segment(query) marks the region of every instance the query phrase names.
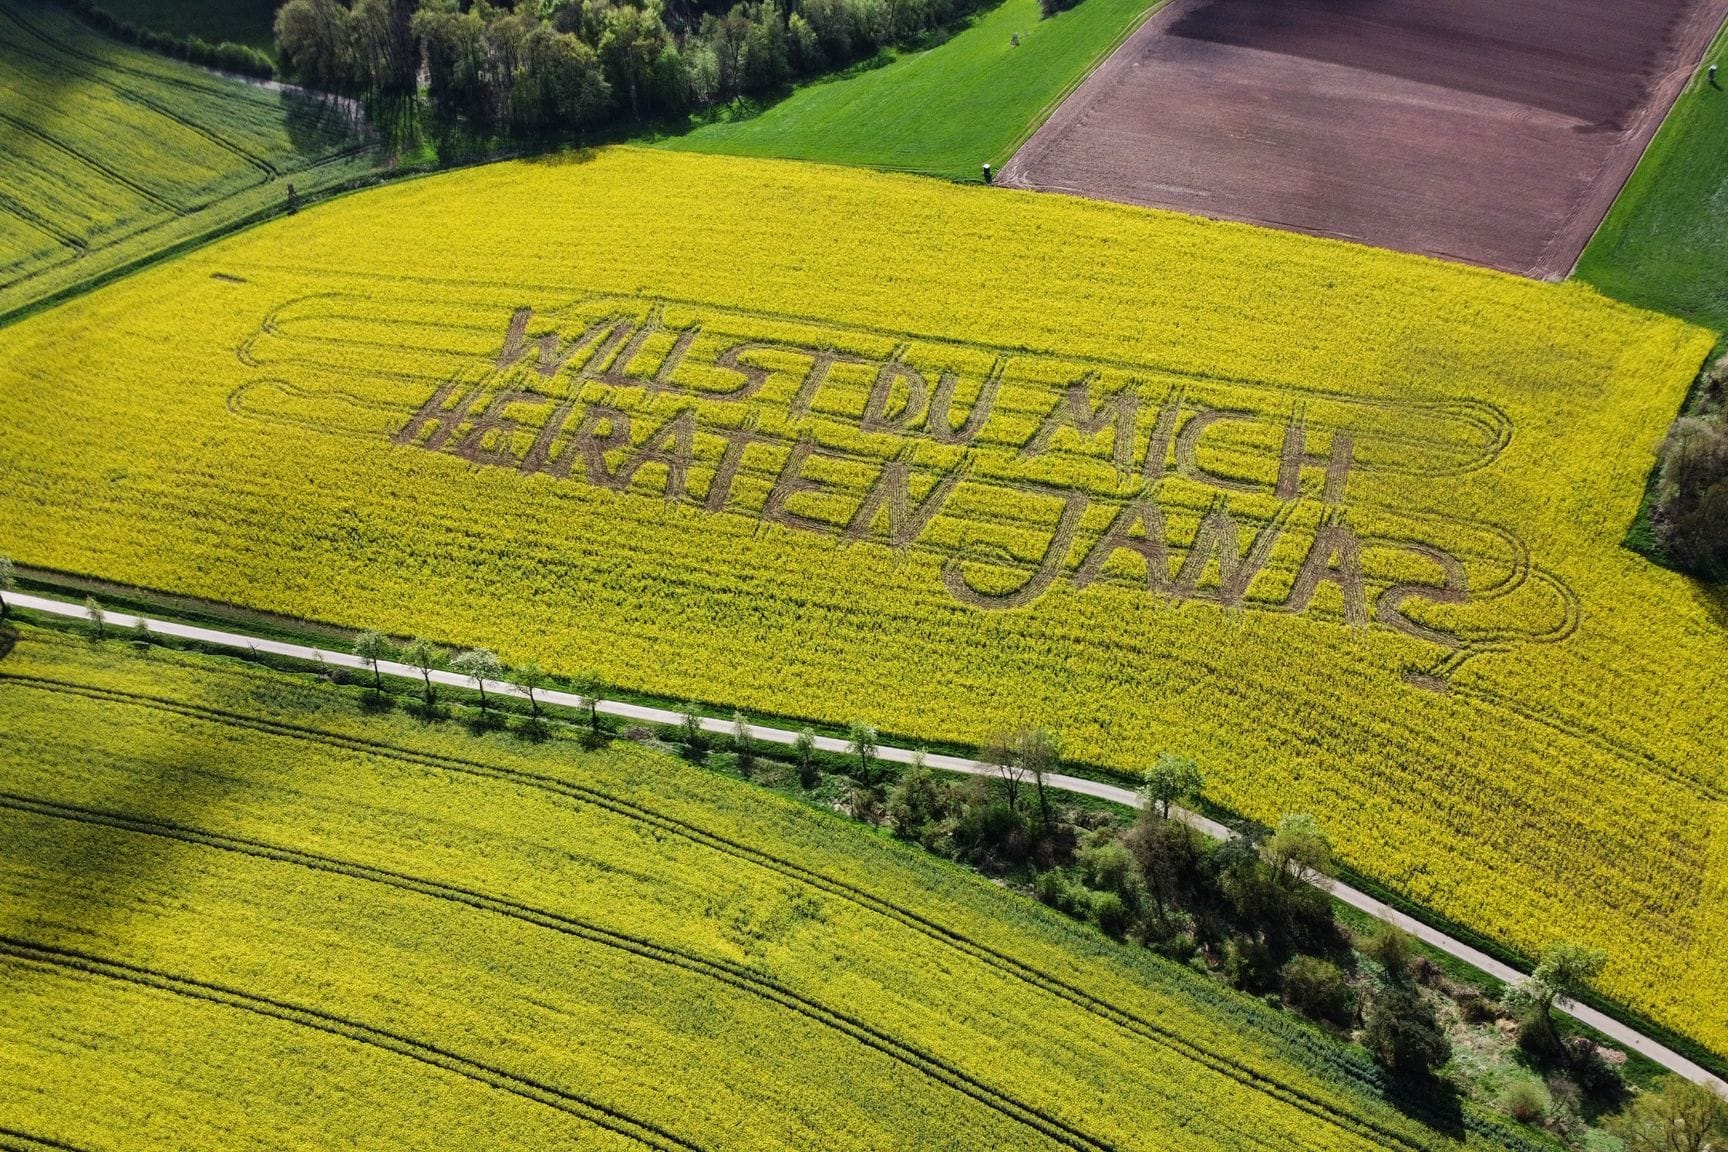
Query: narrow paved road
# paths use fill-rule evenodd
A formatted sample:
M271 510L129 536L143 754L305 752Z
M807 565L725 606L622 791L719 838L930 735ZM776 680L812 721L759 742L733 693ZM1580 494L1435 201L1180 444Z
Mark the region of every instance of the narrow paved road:
M1524 978L1520 971L1348 885L1322 877L1316 883L1346 904L1407 931L1429 945L1509 984ZM145 617L150 632L218 646L253 651L366 671L368 663L351 654ZM1728 1084L1691 1060L1588 1005L1561 1000L1561 1011L1688 1080L1707 1085L1728 1098ZM1089 779L1057 774L1046 777L1047 787L1136 807L1141 801L1133 790ZM683 719L678 712L622 702L602 700L595 706L601 714L663 725L676 725ZM59 616L89 619L84 605L11 592L6 598L10 605ZM930 753L925 760L932 769L972 775L995 775L996 767L980 761ZM1228 828L1199 814L1176 809L1181 819L1213 838L1224 839L1231 834ZM583 698L571 692L541 691L536 694L540 702L574 708L587 707ZM792 731L752 725L752 735L765 742L791 745L799 735ZM423 674L414 666L379 660L378 670L385 675L420 680ZM432 670L431 682L472 689L476 681L452 671ZM526 699L526 692L514 683L486 680L487 692ZM878 757L889 762L910 763L916 754L912 749L880 747ZM106 625L116 629L134 628L140 617L119 613L105 613ZM827 752L848 752L846 740L818 736L815 747ZM722 719L704 717L703 730L729 734L733 725Z

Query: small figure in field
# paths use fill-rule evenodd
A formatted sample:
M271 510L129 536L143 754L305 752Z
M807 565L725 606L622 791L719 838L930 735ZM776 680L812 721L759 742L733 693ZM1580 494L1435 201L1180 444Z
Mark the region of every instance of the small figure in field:
M1014 33L1011 37L1011 46L1016 48L1020 45L1018 33Z
M294 214L297 210L297 196L295 188L293 184L289 183L286 189L286 209L289 214Z
M991 165L985 162L982 166L983 183L989 184L992 182Z
M1712 87L1720 88L1716 78L1718 65L1712 63L1708 68L1707 75L1708 81Z

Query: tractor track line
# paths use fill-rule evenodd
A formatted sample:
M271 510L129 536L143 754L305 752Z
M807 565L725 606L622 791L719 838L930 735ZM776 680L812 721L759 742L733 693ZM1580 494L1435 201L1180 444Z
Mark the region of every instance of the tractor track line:
M88 251L88 245L84 240L54 224L19 202L10 196L0 193L0 211L6 211L48 235L62 245L74 249L80 256Z
M173 712L210 723L231 725L450 772L502 780L588 804L774 872L884 916L1138 1036L1173 1051L1210 1070L1351 1133L1412 1150L1426 1147L1402 1132L1357 1117L1311 1093L1288 1086L1234 1058L1215 1053L1146 1018L1116 1006L1060 978L876 894L688 822L589 787L550 776L453 757L415 751L337 733L197 706L142 694L79 685L13 673L0 673L0 682Z
M52 1152L88 1152L83 1148L57 1139L33 1135L24 1131L0 1125L0 1152L41 1152L46 1149Z
M298 849L167 822L0 791L0 807L71 821L187 843L372 883L502 916L707 977L776 1004L857 1041L1067 1147L1108 1152L1114 1147L1047 1113L993 1087L935 1055L915 1047L849 1013L838 1010L744 966L606 928L589 921L535 907L494 894Z
M104 75L71 65L14 43L9 48L50 68L60 68L110 89L119 98L136 104L177 123L259 170L267 182L281 175L275 165L223 136L213 129L175 111L143 92L119 83ZM29 26L5 6L0 5L0 14L39 41L75 60L88 61L103 69L143 76L123 67L75 52L53 41ZM188 86L169 77L149 76L151 80L166 84ZM207 95L225 96L219 89Z
M0 955L21 962L140 986L276 1019L400 1055L587 1121L659 1152L707 1152L703 1147L652 1124L639 1121L618 1110L555 1087L523 1077L406 1036L380 1029L322 1010L260 996L218 984L183 977L90 954L0 934Z
M188 215L188 210L52 136L26 121L0 111L0 120L10 125L15 129L96 172L105 178L136 193L150 202L176 216Z

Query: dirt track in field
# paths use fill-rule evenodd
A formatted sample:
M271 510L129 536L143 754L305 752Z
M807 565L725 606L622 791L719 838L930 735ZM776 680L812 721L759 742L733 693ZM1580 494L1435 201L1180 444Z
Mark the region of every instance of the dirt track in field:
M1004 168L1000 182L1299 230L1552 278L1567 274L1728 12L1728 0L1171 0L1069 98ZM1728 93L1699 86L1687 98L1728 98Z

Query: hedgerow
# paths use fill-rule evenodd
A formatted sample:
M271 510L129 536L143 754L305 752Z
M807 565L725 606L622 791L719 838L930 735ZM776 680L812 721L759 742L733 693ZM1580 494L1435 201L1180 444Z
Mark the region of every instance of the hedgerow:
M58 0L90 26L126 42L155 52L206 67L264 79L271 79L275 74L274 64L266 54L249 46L225 41L211 43L195 35L177 36L140 26L117 17L92 0Z

